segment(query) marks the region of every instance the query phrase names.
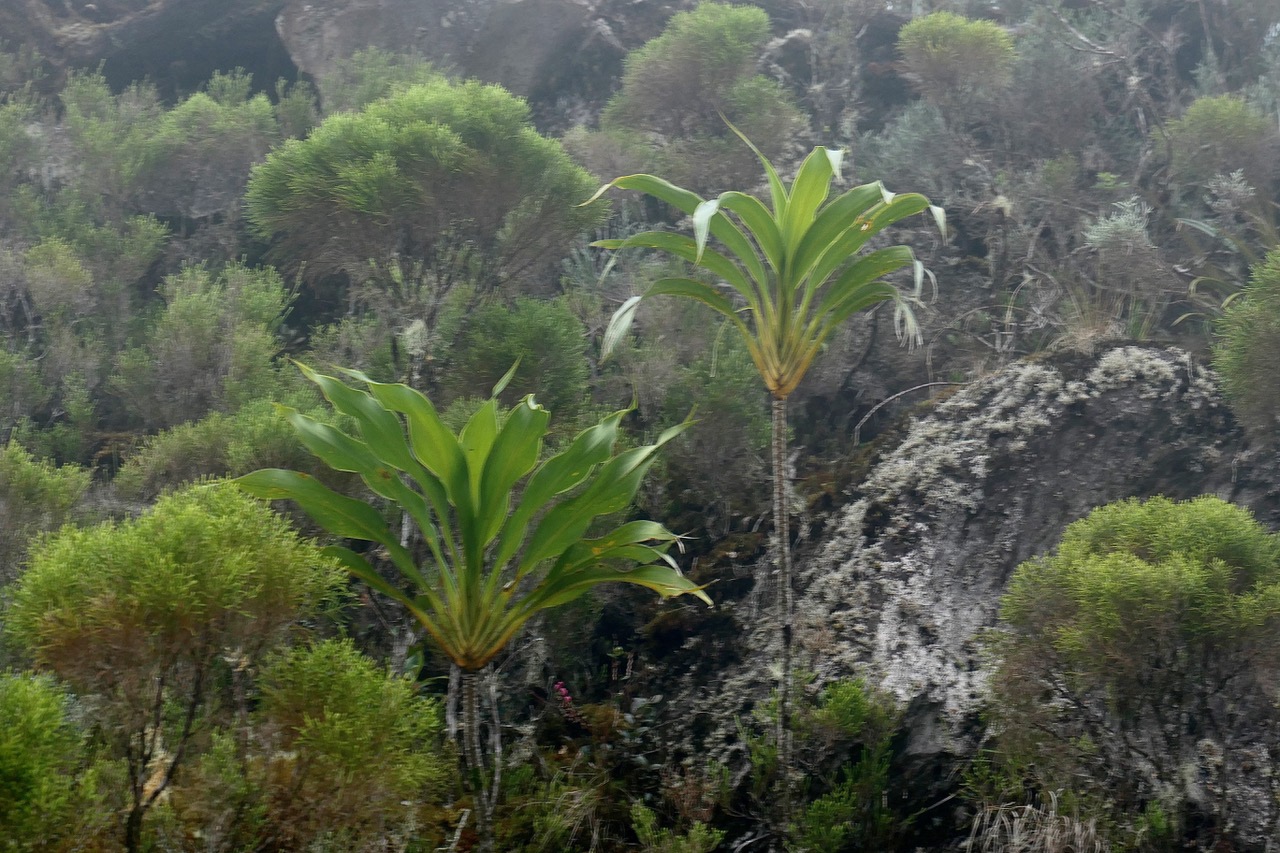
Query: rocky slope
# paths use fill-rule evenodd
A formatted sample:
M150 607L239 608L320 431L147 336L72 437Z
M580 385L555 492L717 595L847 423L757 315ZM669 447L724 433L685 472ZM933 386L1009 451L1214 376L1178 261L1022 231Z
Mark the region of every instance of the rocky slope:
M860 674L890 691L907 710L901 770L922 804L947 789L946 776L979 746L987 667L980 634L996 624L1000 598L1016 565L1053 547L1065 526L1098 505L1130 496L1214 494L1250 507L1272 529L1280 525L1280 467L1274 455L1250 447L1219 398L1211 371L1178 348L1118 347L1093 358L1073 356L1019 362L966 387L912 422L903 441L883 455L847 505L823 521L823 532L806 544L799 565L797 666L817 674L817 684ZM666 689L669 713L683 721L688 754L708 754L741 767L742 749L735 722L768 694L770 675L763 663L777 657L772 584L756 584L743 596L731 595L744 584L723 583L704 631L690 626L679 652L657 664L667 685L678 672L680 690ZM708 577L766 577L770 564L737 564L729 554L718 568L701 567ZM1274 792L1243 789L1228 793L1229 803L1275 803ZM1267 807L1245 821L1256 829L1273 817Z

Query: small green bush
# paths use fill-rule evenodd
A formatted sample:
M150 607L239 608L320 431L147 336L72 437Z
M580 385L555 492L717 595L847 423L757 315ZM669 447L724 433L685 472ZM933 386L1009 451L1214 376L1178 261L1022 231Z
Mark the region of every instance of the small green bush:
M371 267L420 263L438 280L501 278L530 273L567 239L599 223L606 205L579 206L594 188L594 181L570 160L558 141L542 137L530 124L529 106L502 88L473 81L457 84L438 79L397 91L357 112L329 115L306 139L286 141L254 169L245 198L249 221L256 236L273 242L276 252L294 266L305 264L306 280L343 271L359 282L369 277Z
M117 358L117 373L110 388L125 400L135 417L149 428L165 428L203 417L214 411L230 412L255 400L269 399L283 391L273 360L278 347L274 335L291 300L279 275L271 268L251 269L235 262L216 274L205 267L190 267L166 279L161 289L166 304L143 334L142 344L125 351Z
M448 793L455 759L442 748L442 714L438 701L420 696L412 680L388 674L356 650L350 641L330 641L281 653L264 666L260 679L263 729L272 733L274 750L266 766L267 818L286 845L300 850L327 835L338 835L355 849L414 826L424 805L441 802Z
M999 90L1009 84L1016 55L1012 39L998 24L983 20L972 21L950 12L940 11L916 19L905 25L899 33L898 46L906 68L924 97L946 110L958 107L978 94Z
M266 651L286 640L300 621L331 605L345 586L345 572L309 542L300 539L287 522L231 484L202 485L162 498L139 519L84 528L66 527L41 542L31 555L30 565L14 587L5 622L6 635L33 655L37 667L54 672L80 696L93 702L95 722L109 760L126 767L129 778L149 782L127 786L122 806L124 846L140 850L145 818L192 748L192 741L219 703L214 684L234 680L229 666L252 667Z
M357 111L382 98L415 85L442 81L445 77L421 57L413 54L400 54L372 47L357 51L335 65L333 71L321 77L318 84L325 115Z
M697 820L684 832L658 826L657 813L637 801L631 808L632 824L644 853L710 853L718 847L725 835L724 831L710 828Z
M83 736L69 721L67 714L68 696L49 679L23 674L0 674L0 851L61 850L60 842L68 841L78 797L77 769L82 760Z
M1102 507L1068 527L1055 553L1024 563L1015 571L1000 613L1009 631L995 641L1003 659L992 683L1002 756L1046 791L1060 790L1101 805L1120 842L1138 832L1153 801L1175 826L1183 827L1194 803L1204 817L1227 821L1228 814L1198 795L1199 785L1184 769L1196 765L1226 791L1243 733L1275 723L1270 681L1280 641L1280 537L1268 531L1246 510L1211 496L1178 503L1159 496L1146 501L1131 499ZM1197 748L1203 738L1220 745L1221 759L1204 766ZM1195 719L1196 737L1186 737L1185 726L1167 721Z
M753 183L759 179L759 165L752 153L730 132L723 119L733 122L770 158L781 154L801 123L800 111L777 81L755 74L755 66L769 37L769 19L763 9L705 1L692 10L675 14L660 35L627 56L621 91L607 104L600 126L613 145L603 147L579 138L580 149L602 162L597 170L625 164L627 170L657 172L678 184L704 193Z
M1219 336L1213 363L1222 377L1224 389L1239 419L1267 443L1274 443L1280 432L1280 249L1268 254L1261 264L1254 268L1251 278L1238 298L1232 302L1216 325Z
M1224 95L1200 98L1191 104L1183 116L1168 123L1167 133L1172 154L1170 176L1182 184L1202 186L1217 175L1242 170L1248 183L1260 190L1268 190L1276 173L1277 144L1275 122L1255 110L1241 98Z
M462 338L450 349L452 363L447 372L447 386L455 397L486 396L498 380L519 360L517 371L502 398L509 406L531 392L539 402L566 424L589 402L586 331L564 301L520 298L509 306L496 301L483 305L467 317Z
M55 530L71 519L73 511L88 488L90 481L89 471L70 465L56 467L46 460L38 460L14 442L0 448L0 586L14 579L30 542L36 534Z
M801 716L801 728L815 740L808 746L835 757L835 772L814 775L826 790L803 807L796 819L791 849L816 853L839 853L846 850L891 850L906 821L886 806L890 775L891 741L899 717L889 697L871 688L861 678L835 682L823 690L817 707Z

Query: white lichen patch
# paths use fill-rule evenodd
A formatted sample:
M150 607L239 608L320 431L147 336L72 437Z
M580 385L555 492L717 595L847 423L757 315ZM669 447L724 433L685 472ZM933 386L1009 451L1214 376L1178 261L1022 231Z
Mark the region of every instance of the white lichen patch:
M925 696L954 733L982 702L987 676L980 635L996 623L1000 598L1022 530L1045 492L1087 492L1098 471L1079 470L1075 457L1062 455L1061 441L1088 448L1098 432L1142 429L1132 424L1180 424L1186 412L1220 405L1211 373L1181 350L1123 347L1106 352L1081 379L1045 362L1020 362L959 392L913 423L905 440L875 467L859 490L863 496L840 515L821 554L807 562L797 621L822 637L822 650L811 663L821 679L869 671L878 683L906 702ZM1119 433L1110 439L1124 445Z

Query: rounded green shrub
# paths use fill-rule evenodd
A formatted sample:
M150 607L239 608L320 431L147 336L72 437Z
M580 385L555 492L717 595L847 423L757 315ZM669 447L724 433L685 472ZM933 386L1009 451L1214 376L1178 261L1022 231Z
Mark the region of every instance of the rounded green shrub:
M542 137L530 124L530 107L501 87L472 81L456 85L442 78L394 92L359 111L330 115L305 140L287 140L254 169L246 194L247 217L257 236L273 242L276 254L309 279L341 272L361 282L370 276L370 265L422 264L438 279L500 279L529 273L570 238L600 223L605 205L579 206L594 188L594 181L570 160L558 141Z
M1191 104L1183 116L1168 123L1167 131L1171 152L1170 172L1174 179L1185 184L1203 185L1217 175L1242 170L1246 180L1256 189L1267 189L1276 173L1277 144L1274 122L1255 110L1241 98L1229 95L1201 97Z
M729 131L725 118L741 129L769 158L781 154L801 124L801 114L780 84L754 72L770 34L768 15L757 7L704 2L692 10L675 14L660 35L627 56L621 91L607 104L600 127L616 144L615 159L623 169L659 172L674 183L702 192L727 189L759 180L759 166L753 154ZM594 150L600 160L610 160L592 146L583 145L584 150Z
M14 579L31 540L39 533L55 530L72 518L72 513L90 485L90 472L72 464L58 467L46 460L38 460L15 442L0 448L0 586Z
M1055 553L1024 563L1016 570L1001 609L1007 632L997 643L1003 659L993 680L995 717L1004 759L1047 791L1064 790L1099 803L1120 837L1136 830L1153 803L1181 827L1194 810L1211 821L1228 819L1226 792L1258 735L1276 724L1270 681L1280 641L1280 536L1267 531L1247 510L1207 495L1182 503L1159 497L1144 501L1131 499L1102 507L1068 527ZM1206 799L1198 773L1225 793L1221 801ZM1214 757L1205 762L1203 743L1210 743Z
M423 806L442 801L449 787L454 759L442 747L443 718L438 701L420 695L411 679L390 675L346 641L335 640L282 652L264 666L259 682L263 696L260 714L264 731L270 732L274 748L263 771L268 819L287 846L300 850L325 838L340 839L351 849L366 849L397 831L411 830Z
M69 721L66 713L68 698L50 679L22 674L0 674L0 851L53 850L65 833L76 796L75 771L81 759L82 736Z
M970 20L950 12L941 11L918 18L905 25L899 33L898 46L906 69L925 98L945 109L972 98L976 93L998 90L1009 84L1016 55L1011 36L997 24L983 20Z
M1251 278L1238 299L1233 300L1217 324L1219 339L1215 352L1214 363L1222 378L1224 389L1241 421L1267 443L1274 443L1280 432L1280 301L1280 249L1268 254L1261 264L1254 268Z
M534 394L538 402L567 422L589 402L586 330L564 301L519 298L510 306L496 301L483 305L468 317L461 340L451 349L452 365L448 372L447 383L456 397L486 396L495 383L518 361L516 373L503 395L504 401L511 405L528 393Z

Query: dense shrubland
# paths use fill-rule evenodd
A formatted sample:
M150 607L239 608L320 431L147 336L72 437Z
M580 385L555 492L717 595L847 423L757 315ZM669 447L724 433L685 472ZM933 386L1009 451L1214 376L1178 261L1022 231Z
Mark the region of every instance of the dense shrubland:
M360 396L332 406L288 360L426 394L440 430L482 458L480 437L545 406L553 417L522 455L520 477L602 428L620 459L664 445L578 534L606 544L609 529L687 536L674 559L695 578L722 555L762 551L772 526L767 398L750 344L703 305L647 299L607 359L602 349L610 316L627 299L673 277L708 287L718 274L620 242L650 229L695 233L679 206L624 193L583 206L600 182L648 171L709 197L730 189L768 197L759 161L727 124L753 140L789 182L812 146L845 147L844 177L926 195L949 211L946 241L920 216L892 226L871 248L907 243L938 277L938 300L919 312L925 355L892 352L890 311L855 321L821 343L811 374L788 392L788 504L802 532L848 466L855 423L870 437L888 421L874 405L922 382L965 382L1019 357L1094 351L1109 342L1175 342L1214 363L1250 442L1273 453L1280 416L1280 9L1270 2L917 3L771 0L754 5L698 4L672 16L658 37L633 49L594 121L555 140L538 133L527 105L498 87L454 78L418 57L362 50L315 84L265 80L231 67L171 101L149 80L116 91L93 69L55 81L29 46L0 44L0 798L0 850L467 850L491 830L500 850L710 851L742 838L806 851L887 850L931 842L898 807L906 781L895 778L899 710L867 680L788 690L739 722L745 760L732 770L672 748L657 723L663 654L697 631L736 633L736 618L597 590L502 637L500 667L467 675L488 735L505 734L504 776L494 784L492 745L459 738L448 645L388 578L431 590L440 576L405 573L468 504L398 457L422 495L396 492L350 441L379 447ZM1275 731L1276 539L1240 510L1209 498L1180 505L1158 499L1104 507L1066 531L1059 549L1018 569L994 637L990 756L963 772L965 806L949 837L975 836L974 849L1049 849L1052 838L1119 850L1236 844L1234 807L1189 782L1189 767L1228 776L1259 760L1241 732ZM324 512L281 517L218 480L261 469L296 470L346 510L360 501L386 540L354 553L375 593L300 535L362 538ZM616 557L653 558L629 539ZM626 246L608 258L587 245Z

